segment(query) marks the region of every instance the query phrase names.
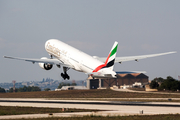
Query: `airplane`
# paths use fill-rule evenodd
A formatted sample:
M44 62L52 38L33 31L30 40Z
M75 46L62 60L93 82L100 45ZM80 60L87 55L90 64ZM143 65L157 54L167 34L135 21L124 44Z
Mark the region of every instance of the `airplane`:
M50 58L44 57L40 59L21 58L15 57L4 56L4 58L22 60L34 63L38 63L41 68L45 70L49 70L52 69L53 65L56 65L59 69L62 65L63 69L63 72L65 73L61 73L61 77L65 80L68 79L69 81L70 77L67 73L68 69L73 69L77 71L86 73L94 78L117 78L117 74L114 70L113 72L114 63L121 63L127 61L138 61L139 59L143 59L147 58L176 53L176 51L163 53L136 56L120 57L116 57L117 50L118 46L118 42L116 40L107 58L103 57L103 58L95 56L91 56L57 39L51 39L45 42L45 49L50 56Z

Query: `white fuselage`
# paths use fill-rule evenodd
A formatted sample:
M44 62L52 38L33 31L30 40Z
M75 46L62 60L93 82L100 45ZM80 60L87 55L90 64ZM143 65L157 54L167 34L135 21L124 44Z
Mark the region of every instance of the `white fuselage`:
M53 56L59 60L63 63L66 64L71 65L73 69L78 71L88 73L92 73L94 69L95 69L99 66L103 64L105 64L104 63L83 52L65 43L55 39L50 39L52 40L48 40L45 44L45 48L48 53ZM102 76L104 74L111 74L114 78L116 74L116 73L110 69L108 68L103 68L98 71L100 76Z

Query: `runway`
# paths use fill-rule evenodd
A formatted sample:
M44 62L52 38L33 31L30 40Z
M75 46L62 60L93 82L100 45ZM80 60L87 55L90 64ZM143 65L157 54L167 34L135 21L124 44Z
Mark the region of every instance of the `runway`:
M12 103L10 102L17 103L44 103L61 104L85 104L89 105L87 104L98 105L117 105L134 106L151 106L168 107L180 107L180 103L176 103L176 104L168 102L137 102L121 101L102 101L92 100L94 101L90 100L58 100L42 99L27 99L11 98L0 98L0 102L7 102Z
M142 115L142 111L143 111L143 115L163 114L180 114L180 103L160 102L128 102L102 101L82 100L57 100L37 99L30 99L6 98L1 98L0 101L0 105L3 106L21 106L40 107L59 108L70 108L91 109L106 110L108 111L93 112L73 113L56 113L52 115L55 116L60 116L62 117L73 116L94 115L98 115L107 116L107 115L111 116L115 116L120 115L120 116L129 115ZM13 118L17 117L22 118L26 118L26 116L24 115L17 115L12 117ZM47 117L50 115L46 114L42 114L38 116L41 117ZM36 117L39 115L27 115L27 117ZM0 116L0 119L5 119L6 116Z

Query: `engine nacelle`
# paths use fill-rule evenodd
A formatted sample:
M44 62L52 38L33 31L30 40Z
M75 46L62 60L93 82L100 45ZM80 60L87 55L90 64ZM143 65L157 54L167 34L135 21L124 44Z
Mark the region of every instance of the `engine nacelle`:
M47 70L48 70L52 69L53 65L52 64L44 63L39 63L39 65L42 69ZM40 58L43 59L49 59L45 57L42 57L44 58Z

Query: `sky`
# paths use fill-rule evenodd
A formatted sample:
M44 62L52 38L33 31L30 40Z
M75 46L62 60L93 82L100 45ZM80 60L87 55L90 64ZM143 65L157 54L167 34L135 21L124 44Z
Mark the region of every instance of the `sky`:
M49 57L49 56L44 47L45 43L48 39L58 39L84 52L93 56L107 57L110 50L116 40L119 44L117 54L118 57L141 55L159 53L173 51L177 51L176 54L162 56L140 60L137 62L134 61L124 62L122 64L116 63L114 70L117 71L124 71L128 70L133 71L146 71L146 74L149 78L151 80L157 77L161 77L166 78L167 76L171 76L177 79L180 74L179 64L180 58L180 46L179 48L180 40L180 0L120 0L13 0L0 0L0 70L0 82L12 82L12 80L16 80L17 82L26 81L40 81L44 78L49 78L57 80L63 80L60 75L62 68L60 69L55 66L50 71L46 71L40 68L38 64L33 64L29 62L7 59L3 58L4 55L17 57L32 58L36 58ZM88 76L85 74L71 69L67 72L70 76L70 80L85 80Z

